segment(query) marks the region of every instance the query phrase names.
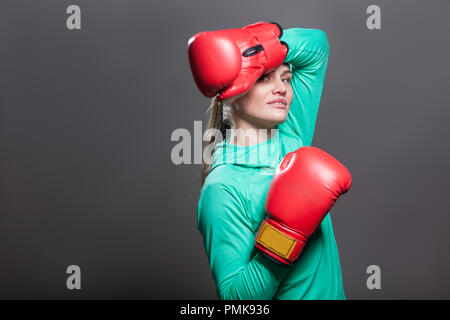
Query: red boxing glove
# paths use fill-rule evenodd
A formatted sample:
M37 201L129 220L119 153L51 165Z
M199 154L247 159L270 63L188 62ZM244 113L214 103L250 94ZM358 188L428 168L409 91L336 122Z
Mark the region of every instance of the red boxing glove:
M299 257L307 240L320 224L338 197L350 189L352 181L349 171L338 161L327 153L317 148L307 146L287 154L277 169L271 182L266 200L266 210L268 215L261 225L255 240L255 245L263 254L284 265L289 265Z
M246 93L263 73L271 71L283 63L288 51L288 46L284 41L280 41L282 29L277 23L256 22L241 29L230 29L219 31L207 31L199 33L190 38L188 42L188 52L190 67L195 81L200 91L207 97L212 97L219 93L219 99L224 100L237 97Z

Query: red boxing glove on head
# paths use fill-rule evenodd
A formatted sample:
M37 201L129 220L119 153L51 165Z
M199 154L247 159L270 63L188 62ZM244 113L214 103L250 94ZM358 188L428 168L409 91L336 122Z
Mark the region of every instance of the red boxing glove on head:
M265 255L279 263L289 265L298 258L311 234L315 231L338 198L350 189L352 181L350 173L340 162L327 153L315 147L302 147L295 151L287 154L275 172L269 188L266 200L266 210L268 215L261 225L256 237L255 246Z
M207 31L199 33L190 38L188 42L188 52L190 67L197 86L206 97L212 97L219 93L219 99L224 100L235 98L246 93L261 75L274 69L283 63L288 51L288 46L284 41L280 41L282 29L277 23L256 22L241 29L230 29L219 31Z

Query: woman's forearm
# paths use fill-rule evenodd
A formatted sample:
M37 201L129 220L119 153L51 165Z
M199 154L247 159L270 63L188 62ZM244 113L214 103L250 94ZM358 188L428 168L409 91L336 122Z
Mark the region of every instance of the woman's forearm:
M279 287L280 283L288 272L289 268L284 266L279 265L257 252L250 263L230 278L225 280L220 284L218 285L217 292L220 298L224 300L266 300L273 299Z

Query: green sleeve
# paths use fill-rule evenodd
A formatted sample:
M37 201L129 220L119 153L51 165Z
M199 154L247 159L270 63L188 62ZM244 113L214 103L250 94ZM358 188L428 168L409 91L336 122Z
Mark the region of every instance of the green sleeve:
M220 299L234 300L241 299L272 299L276 293L279 285L289 269L277 264L257 253L254 247L254 241L255 235L251 228L251 223L245 209L245 203L240 197L238 191L229 186L216 183L207 186L201 191L198 208L198 228L203 238L204 245L209 261L213 277L216 284L217 294Z
M311 145L313 138L314 130L325 77L329 53L329 43L325 32L315 29L292 28L284 30L281 40L285 41L289 45L289 50L285 62L290 63L292 67L292 77L291 84L293 89L294 97L286 121L277 127L282 131L286 131L300 138L304 145Z

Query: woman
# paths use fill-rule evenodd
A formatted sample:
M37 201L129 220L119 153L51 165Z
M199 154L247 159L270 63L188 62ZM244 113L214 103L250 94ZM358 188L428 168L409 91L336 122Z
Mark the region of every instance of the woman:
M338 251L329 214L325 218L306 244L299 258L288 267L277 263L255 249L255 236L267 213L264 206L269 186L275 169L286 154L311 144L328 61L329 46L326 34L320 30L293 28L283 31L280 40L286 42L289 50L283 64L261 76L248 91L231 99L219 99L218 95L212 99L209 128L219 129L225 136L227 129L234 129L233 134L227 134L225 141L215 144L211 164L204 163L202 169L202 185L198 206L198 230L201 232L219 299L345 299Z

